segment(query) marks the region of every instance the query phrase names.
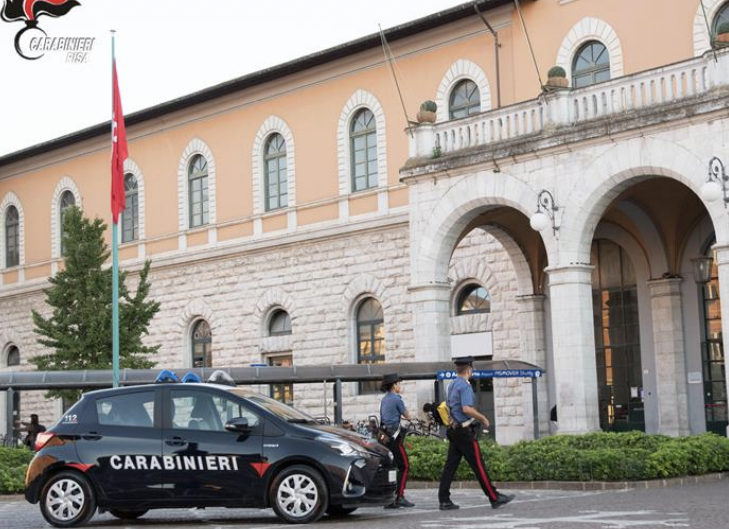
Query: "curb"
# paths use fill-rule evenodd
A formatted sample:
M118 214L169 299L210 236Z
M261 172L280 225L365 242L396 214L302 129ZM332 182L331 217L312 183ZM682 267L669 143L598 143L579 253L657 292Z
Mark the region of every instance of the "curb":
M558 490L581 491L622 490L658 488L673 486L684 486L702 483L709 483L729 479L729 472L653 480L608 482L604 481L588 481L584 482L564 481L532 481L494 482L497 487L501 489L532 490ZM407 484L408 489L433 489L439 487L437 482L414 481ZM459 481L452 483L451 489L480 489L478 481Z

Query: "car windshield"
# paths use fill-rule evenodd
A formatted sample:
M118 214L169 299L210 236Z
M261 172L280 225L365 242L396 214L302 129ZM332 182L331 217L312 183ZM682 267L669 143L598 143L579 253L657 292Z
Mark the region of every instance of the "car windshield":
M317 422L313 417L290 406L265 396L258 394L254 394L233 389L232 393L236 394L257 405L263 408L274 415L290 422L313 423Z

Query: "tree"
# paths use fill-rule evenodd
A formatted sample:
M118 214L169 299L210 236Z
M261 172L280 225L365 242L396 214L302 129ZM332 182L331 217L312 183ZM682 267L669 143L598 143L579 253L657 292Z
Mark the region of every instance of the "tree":
M53 308L52 315L46 319L34 309L32 314L36 333L41 336L37 342L56 351L30 359L40 370L67 370L112 369L112 269L103 266L111 254L103 238L107 225L98 217L91 221L84 217L80 209L74 207L65 211L63 227L64 269L48 280L52 286L44 290L47 304ZM148 369L155 364L146 356L157 352L161 345L149 346L143 344L142 337L148 334L149 323L159 310L159 303L147 299L151 287L147 280L151 262L147 260L140 274L136 295L131 295L125 283L127 272L119 272L120 368ZM51 390L47 396L78 400L80 390Z

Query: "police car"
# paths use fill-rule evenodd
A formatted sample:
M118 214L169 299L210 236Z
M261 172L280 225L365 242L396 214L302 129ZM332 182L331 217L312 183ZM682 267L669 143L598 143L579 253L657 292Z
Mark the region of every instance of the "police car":
M26 471L26 500L39 506L46 521L57 527L72 527L87 523L98 510L126 520L139 518L151 509L203 507L272 508L278 517L289 523L310 523L324 515L346 515L363 505L385 505L393 502L396 495L396 471L391 453L386 448L352 432L322 424L307 414L267 397L230 385L192 382L126 387L88 392L51 428L37 437L36 454Z

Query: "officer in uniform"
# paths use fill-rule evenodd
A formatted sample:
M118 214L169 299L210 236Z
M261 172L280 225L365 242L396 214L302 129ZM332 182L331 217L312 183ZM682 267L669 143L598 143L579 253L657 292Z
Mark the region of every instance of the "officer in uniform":
M449 444L447 458L440 481L439 490L439 510L451 510L460 508L450 500L450 487L461 459L465 458L478 480L482 489L490 501L492 508L497 508L510 502L515 496L499 493L492 484L487 474L476 437L475 428L480 422L486 430L489 425L488 419L480 413L474 406L475 399L473 390L469 381L473 373L473 357L462 357L455 360L457 378L448 386L447 401L451 420L447 433Z
M409 470L409 461L403 445L405 434L400 425L400 418L411 419L400 394L400 376L396 373L384 375L380 390L386 393L381 402L380 409L380 423L386 437L383 444L392 452L398 469L397 497L394 503L390 504L385 508L413 507L415 505L403 497Z

